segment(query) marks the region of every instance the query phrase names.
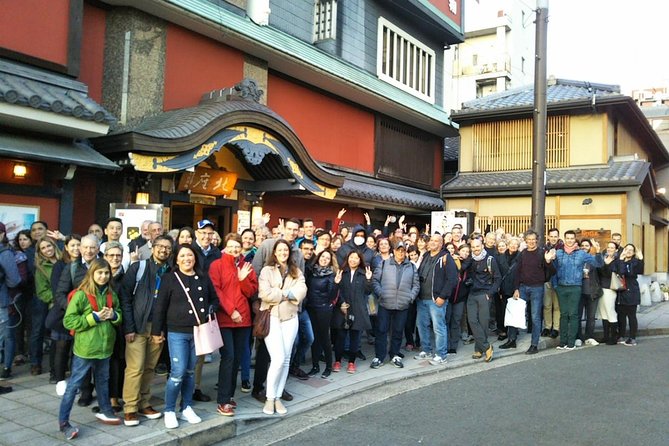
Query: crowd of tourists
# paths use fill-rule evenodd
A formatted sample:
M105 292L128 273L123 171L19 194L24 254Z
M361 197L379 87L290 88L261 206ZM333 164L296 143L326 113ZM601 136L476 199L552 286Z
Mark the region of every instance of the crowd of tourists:
M316 228L312 219L280 219L272 225L268 213L250 229L221 236L211 220L166 232L160 222L144 221L140 236L125 246L120 242L124 222L112 217L104 225L92 224L85 236L63 234L39 220L7 241L7 228L0 222L0 380L12 378L12 367L30 363L30 374L41 376L46 358L50 382L61 399L58 426L68 440L77 436L79 430L70 423L70 413L78 392L80 406L90 406L96 393L95 416L103 423L136 427L142 419L164 419L166 428L177 428L180 420L199 424L194 402L209 402L214 391L219 415L235 416L237 388L261 402L263 414L286 414L285 402L294 399L285 387L289 375L301 380L327 378L338 372L355 373L361 361L367 360L361 349L362 341L374 345L374 356L369 363L372 370L387 364L402 369L406 360L425 361L434 366L444 365L452 355L468 353L475 360L492 361L495 355L489 336L497 335L500 349L514 349L524 328L532 336L527 354L538 353L540 336L559 338L558 349L571 350L584 344L636 345L636 309L641 300L637 276L643 273L643 256L633 244L623 244L619 233L603 246L587 237L578 241L576 232L550 229L542 246L537 233L509 234L502 229L464 234L461 224L442 234L404 224L404 217L388 216L382 227L374 228L367 213L363 224L344 223L345 209L340 210L332 230ZM193 328L215 316L222 339L216 389L201 388L202 369L213 357L196 354ZM163 412L150 406L151 386L156 374L167 376ZM526 303L520 323L507 324L509 311L520 300ZM603 337L595 339L595 318L603 320ZM11 392L11 386L0 386L0 393ZM306 372L301 366L310 360L311 368Z

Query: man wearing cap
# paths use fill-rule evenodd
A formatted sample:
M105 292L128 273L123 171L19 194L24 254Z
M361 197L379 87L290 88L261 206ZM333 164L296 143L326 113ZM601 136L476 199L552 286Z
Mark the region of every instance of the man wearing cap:
M21 279L13 252L9 247L6 235L6 229L5 224L0 222L0 346L8 343L9 309L10 304L12 304L9 293L9 288L15 288L20 284ZM0 386L0 394L8 393L12 391L12 386ZM9 349L5 347L5 355Z
M369 367L374 368L382 367L387 351L387 334L392 324L390 352L391 361L395 367L403 368L403 363L400 354L400 349L409 307L417 297L420 290L420 283L416 267L407 259L405 242L399 241L394 246L394 256L374 270L372 284L375 295L379 297L379 303L375 340L375 357Z

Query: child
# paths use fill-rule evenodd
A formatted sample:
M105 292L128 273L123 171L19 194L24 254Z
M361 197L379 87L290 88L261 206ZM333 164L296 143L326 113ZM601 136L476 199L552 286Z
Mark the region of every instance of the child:
M68 440L75 438L79 430L68 422L76 393L88 372L92 367L95 379L95 385L100 411L96 416L103 424L117 425L121 424L121 419L115 416L110 403L108 382L109 378L109 362L112 354L116 333L115 327L121 323L121 315L118 297L110 287L111 267L104 259L96 259L91 264L86 275L78 289L74 293L68 305L63 321L64 328L74 331L74 339L73 356L71 368L72 372L60 406L59 417L59 428Z

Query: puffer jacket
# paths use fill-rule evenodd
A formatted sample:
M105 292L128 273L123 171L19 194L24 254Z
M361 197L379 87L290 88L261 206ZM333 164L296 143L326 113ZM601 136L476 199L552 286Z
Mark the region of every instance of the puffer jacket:
M557 273L557 286L582 286L583 276L583 266L587 263L599 267L603 265L603 260L600 254L593 256L579 249L577 249L568 255L564 250L561 249L556 251L556 257L554 260Z
M416 298L420 290L420 284L417 269L407 258L399 265L394 258L391 258L374 271L372 283L375 296L379 296L379 304L388 310L406 310Z
M336 287L334 281L335 274L332 268L323 269L315 265L307 267L306 280L307 289L306 304L306 308L318 311L330 311L333 307L333 302L336 295Z
M611 270L619 274L625 278L627 289L618 291L618 296L617 303L623 305L640 305L640 289L637 276L643 274L644 268L644 261L636 258L633 258L627 261L624 261L620 259L615 260L611 265Z

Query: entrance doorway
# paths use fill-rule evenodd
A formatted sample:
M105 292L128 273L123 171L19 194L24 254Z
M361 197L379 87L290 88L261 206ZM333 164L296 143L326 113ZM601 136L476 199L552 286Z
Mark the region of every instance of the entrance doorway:
M224 238L227 233L231 232L233 223L232 214L232 208L225 206L216 206L176 201L172 201L170 205L171 207L171 228L180 228L185 226L189 226L195 229L198 221L204 219L208 219L216 225L217 232Z

